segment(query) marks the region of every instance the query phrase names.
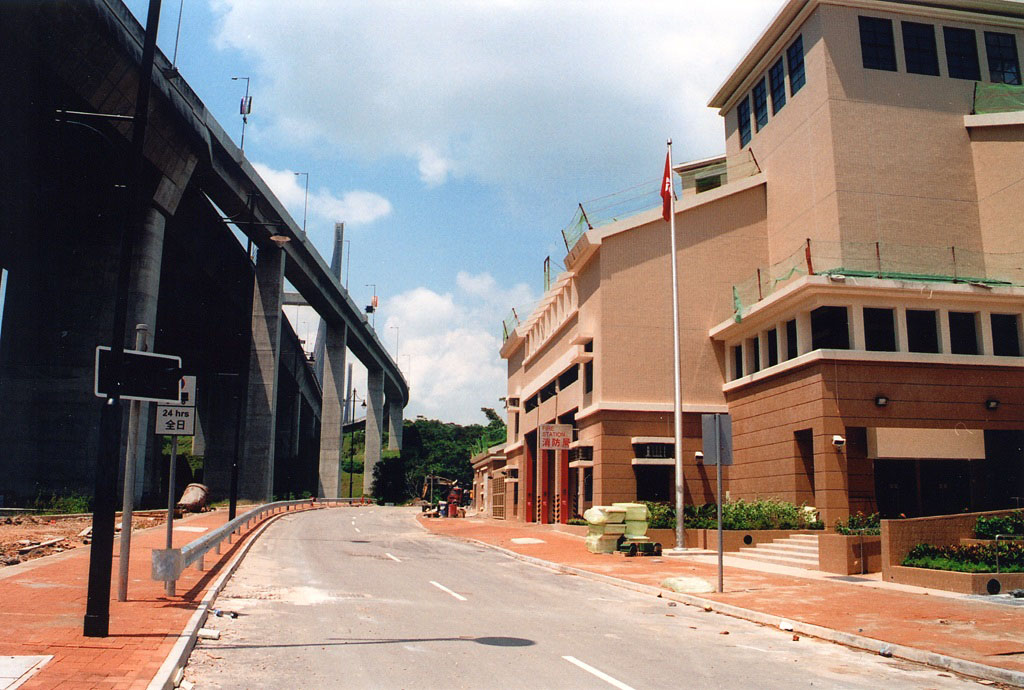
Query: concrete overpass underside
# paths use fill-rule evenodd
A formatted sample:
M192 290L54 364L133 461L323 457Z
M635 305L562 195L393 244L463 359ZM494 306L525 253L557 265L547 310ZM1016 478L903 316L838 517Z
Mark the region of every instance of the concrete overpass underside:
M240 497L257 500L304 491L332 497L339 489L341 423L346 351L354 354L368 369L368 467L379 454L386 420L392 419L391 446L400 446L401 412L408 400L408 386L363 315L303 233L181 77L158 54L146 147L146 216L133 253L126 346L134 346L136 324L148 325L150 350L182 356L184 372L198 376L196 455L204 456L204 480L216 499L227 495L233 461L238 457ZM125 213L130 121L80 115L61 115L60 111L132 115L144 32L119 0L46 1L0 5L0 118L6 125L0 170L0 264L8 276L0 339L0 494L7 505L54 493L91 493L98 448L100 399L92 395L95 346L110 344L121 229L138 227ZM281 311L285 278L327 322L327 356L319 377ZM166 489L166 462L160 462L152 405L143 404L144 451L135 488L136 498L159 504ZM292 239L281 247L269 239L273 233ZM255 254L248 255L244 241L251 240Z

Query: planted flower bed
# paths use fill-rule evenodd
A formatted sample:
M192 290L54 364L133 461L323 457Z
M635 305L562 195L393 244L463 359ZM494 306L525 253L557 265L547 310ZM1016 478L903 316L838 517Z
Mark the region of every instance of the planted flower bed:
M1024 573L1024 543L1016 542L1001 542L997 544L966 544L946 546L933 546L929 544L920 544L912 548L902 563L903 566L970 573L993 573L997 572L1016 573Z

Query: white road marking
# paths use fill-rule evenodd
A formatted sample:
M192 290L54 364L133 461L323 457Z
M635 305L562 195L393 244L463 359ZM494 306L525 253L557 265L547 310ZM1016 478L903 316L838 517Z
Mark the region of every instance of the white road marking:
M201 533L206 531L209 529L206 527L191 526L181 525L173 525L173 531L187 532L196 533Z
M431 584L461 601L467 601L467 598L451 590L446 587L435 581L430 581L430 585Z
M401 560L389 553L384 554L389 558L396 562L401 562Z
M563 656L562 658L597 677L613 686L622 690L635 690L624 683L581 661L572 656Z
M356 533L361 533L361 531L358 527L354 528Z
M770 650L752 646L748 645L738 644L734 647L744 648L756 651L763 653L770 653L778 650Z

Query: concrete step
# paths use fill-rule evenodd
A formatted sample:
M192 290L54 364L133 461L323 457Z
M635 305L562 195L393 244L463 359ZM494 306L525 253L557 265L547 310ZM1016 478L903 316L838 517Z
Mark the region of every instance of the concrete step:
M742 558L748 560L760 562L814 570L818 569L818 560L809 558L795 558L787 556L781 556L764 553L758 553L753 549L750 551L743 551L729 554L730 556Z
M758 545L757 547L742 547L740 551L744 550L781 556L786 556L796 558L802 558L817 559L819 554L816 548L799 547L789 544L779 543L774 543Z
M770 543L759 544L757 548L768 548L794 552L799 553L817 554L819 550L817 543L797 542L793 542L786 540L775 540Z
M818 535L804 534L797 534L789 536L788 541L811 542L817 545L818 541Z

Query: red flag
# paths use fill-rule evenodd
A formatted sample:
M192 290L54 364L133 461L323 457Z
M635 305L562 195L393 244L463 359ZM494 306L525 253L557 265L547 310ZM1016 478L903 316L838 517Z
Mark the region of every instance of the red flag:
M667 152L666 157L664 173L661 188L661 196L663 200L663 220L670 221L671 216L672 198L674 193L671 175L670 154Z

